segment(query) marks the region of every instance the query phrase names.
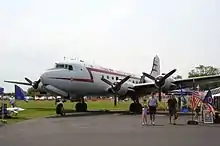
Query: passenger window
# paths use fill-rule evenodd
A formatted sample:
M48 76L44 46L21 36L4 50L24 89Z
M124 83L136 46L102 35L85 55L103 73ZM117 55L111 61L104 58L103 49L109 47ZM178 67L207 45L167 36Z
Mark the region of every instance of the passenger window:
M107 79L109 79L109 76L107 76Z
M114 77L112 77L112 80L114 80Z
M118 77L116 77L116 80L118 80Z
M73 69L72 65L69 65L68 68L69 70L73 70Z

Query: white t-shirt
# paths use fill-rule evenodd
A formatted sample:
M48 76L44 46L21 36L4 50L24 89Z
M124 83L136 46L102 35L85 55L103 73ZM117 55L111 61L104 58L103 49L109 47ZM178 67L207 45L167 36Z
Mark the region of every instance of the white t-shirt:
M150 97L149 102L149 106L157 106L157 100L154 96L154 98Z

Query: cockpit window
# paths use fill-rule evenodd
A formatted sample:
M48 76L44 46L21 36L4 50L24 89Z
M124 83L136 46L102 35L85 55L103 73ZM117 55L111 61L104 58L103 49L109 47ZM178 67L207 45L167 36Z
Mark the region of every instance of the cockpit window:
M56 64L55 68L64 69L73 70L73 66L72 65L64 64Z
M68 69L70 70L74 70L73 69L72 65L68 65Z
M63 64L56 64L56 68L64 68L66 66Z

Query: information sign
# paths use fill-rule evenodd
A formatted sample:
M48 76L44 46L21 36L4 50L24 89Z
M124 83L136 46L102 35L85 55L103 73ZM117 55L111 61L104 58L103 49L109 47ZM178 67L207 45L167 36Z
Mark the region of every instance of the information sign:
M203 120L205 124L213 124L214 123L213 119L213 115L210 111L206 110L203 110Z

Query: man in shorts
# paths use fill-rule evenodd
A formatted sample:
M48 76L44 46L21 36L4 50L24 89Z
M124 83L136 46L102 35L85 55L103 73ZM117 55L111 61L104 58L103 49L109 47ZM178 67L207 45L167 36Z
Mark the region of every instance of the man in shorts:
M175 122L177 118L177 109L176 111L177 105L177 100L176 100L174 95L171 95L171 99L170 97L169 99L167 103L168 103L169 113L169 120L171 125L171 120L172 116L174 116L173 120L173 124L176 125L176 122Z
M155 125L155 116L158 103L156 97L155 98L155 94L154 91L149 99L148 104L149 107L150 121L151 124Z

